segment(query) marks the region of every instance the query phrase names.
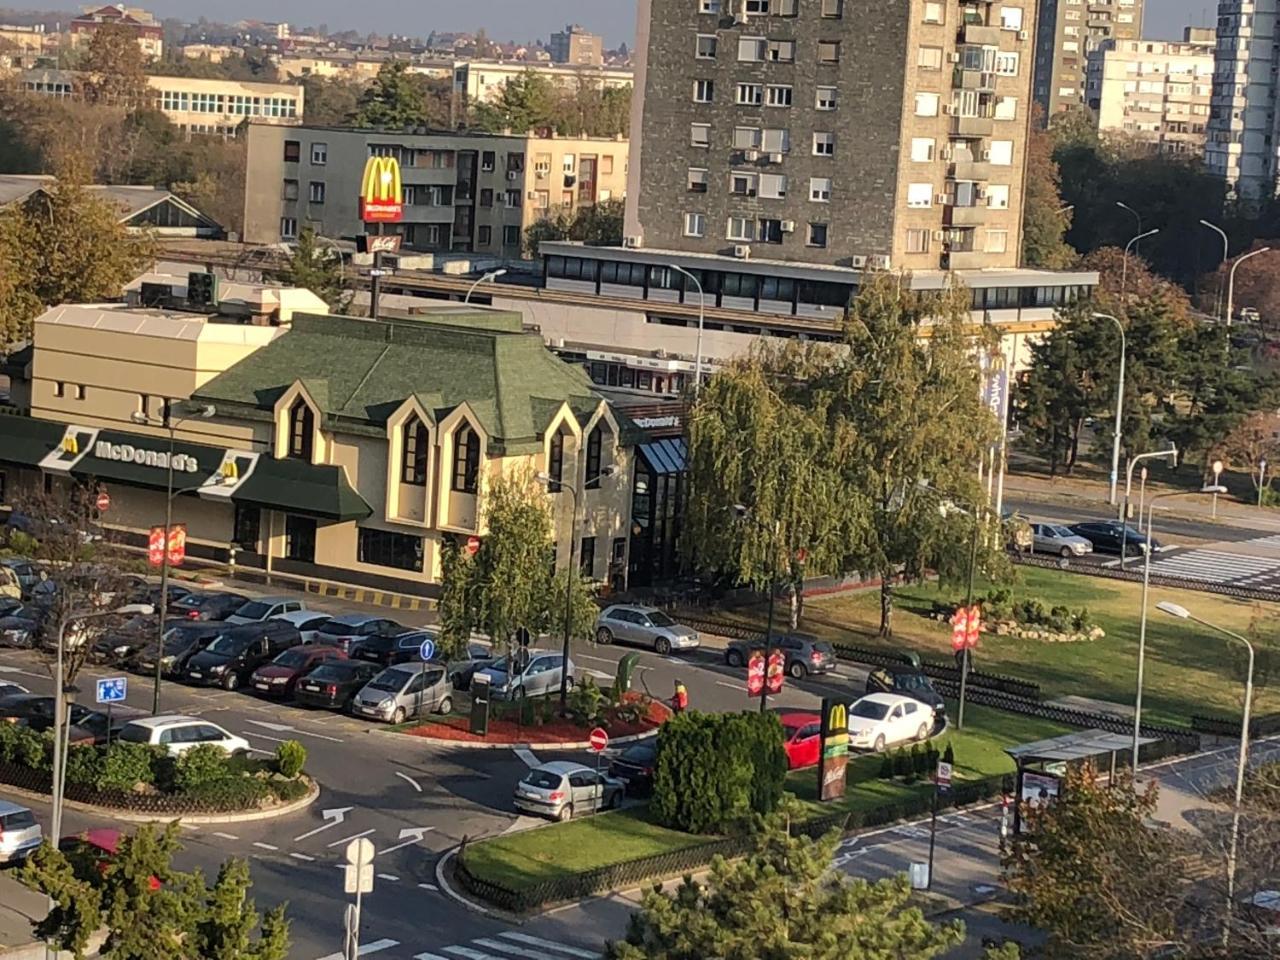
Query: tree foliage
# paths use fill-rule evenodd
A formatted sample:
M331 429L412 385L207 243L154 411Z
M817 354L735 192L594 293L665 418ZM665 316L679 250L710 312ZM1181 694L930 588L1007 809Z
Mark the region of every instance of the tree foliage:
M338 77L328 78L316 75L306 75L298 81L303 85L307 123L324 126L341 125L349 122L356 113L364 86L358 82Z
M354 296L354 289L345 277L342 255L332 244L323 242L310 225L302 229L285 265L269 274L271 281L309 290L325 301L334 312L343 313L349 308Z
M148 105L154 98L146 75L146 59L132 31L122 25L104 24L93 33L80 64L81 95L89 103L135 110Z
M592 245L617 245L622 242L624 209L624 201L611 199L593 204L579 207L575 210L560 208L541 217L526 228L524 242L527 253L536 258L539 254L539 246L544 241L572 240Z
M631 90L606 88L588 77L582 77L574 85L560 85L530 70L506 81L494 101L475 104L470 111L471 126L491 132L509 131L520 133L535 130L552 130L563 136L590 136L609 137L627 133L629 125Z
M1072 223L1072 212L1063 201L1061 194L1061 177L1058 165L1053 156L1054 139L1042 124L1041 108L1037 105L1030 122L1027 150L1023 228L1023 259L1027 267L1047 269L1067 269L1074 261L1077 255L1064 238Z
M409 71L406 61L392 60L383 64L378 73L361 94L349 121L360 127L399 129L423 126L450 127L451 86Z
M816 840L788 835L786 814L772 816L757 837L755 850L742 860L730 862L718 857L704 883L688 877L669 894L659 884L645 894L640 909L632 915L625 939L606 945L605 960L796 960L932 960L963 940L963 924L957 921L940 927L930 924L918 907L909 905L910 890L905 875L873 883L830 872L830 864L840 837L836 831Z

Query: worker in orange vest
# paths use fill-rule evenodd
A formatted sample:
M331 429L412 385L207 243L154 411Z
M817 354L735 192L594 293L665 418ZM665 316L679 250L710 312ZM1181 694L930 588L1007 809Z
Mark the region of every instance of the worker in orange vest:
M688 709L689 697L687 689L681 680L677 679L675 682L675 691L672 703L674 712L678 714L684 712Z

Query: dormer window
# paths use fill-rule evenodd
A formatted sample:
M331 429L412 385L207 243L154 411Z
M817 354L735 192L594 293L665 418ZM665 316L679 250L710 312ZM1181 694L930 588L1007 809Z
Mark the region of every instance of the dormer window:
M547 472L550 478L547 488L549 493L558 493L562 488L564 465L564 434L558 430L552 437L550 441Z
M313 460L314 446L315 417L311 408L303 398L299 397L294 402L289 411L289 457L309 461Z
M426 486L429 445L427 428L423 421L415 415L403 426L402 443L402 468L401 479L404 484L419 486Z
M480 450L479 437L473 429L465 425L459 427L455 433L453 490L474 495L478 489Z
M598 424L590 432L587 437L585 463L585 488L590 489L598 489L600 485L600 475L605 464L604 455L604 428Z

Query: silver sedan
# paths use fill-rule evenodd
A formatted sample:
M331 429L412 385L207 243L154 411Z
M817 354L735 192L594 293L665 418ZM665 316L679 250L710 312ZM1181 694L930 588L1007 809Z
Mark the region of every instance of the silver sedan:
M1066 526L1048 523L1032 523L1031 527L1034 539L1034 551L1056 554L1066 558L1083 556L1093 552L1093 543L1086 538L1075 533Z

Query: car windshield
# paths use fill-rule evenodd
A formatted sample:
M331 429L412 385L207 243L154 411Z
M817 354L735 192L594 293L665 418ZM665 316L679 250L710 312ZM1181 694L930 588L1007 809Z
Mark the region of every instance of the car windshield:
M532 770L526 776L522 782L528 785L544 789L554 789L560 786L562 777L560 775L544 770Z
M1065 527L1056 525L1046 525L1045 528L1049 534L1057 537L1068 538L1076 535L1071 530Z
M878 720L884 719L888 713L889 707L885 704L874 701L863 700L855 703L850 711L852 715L857 717Z
M788 723L783 723L784 734L784 738L788 740L792 739L801 728L799 725Z
M354 625L333 620L330 620L319 627L318 632L322 634L334 636L344 636L352 633L358 628Z
M910 690L932 690L931 684L926 676L920 674L899 674L897 678L897 686L903 689Z
M252 601L240 607L236 612L236 616L252 619L263 619L270 609L268 604L258 601Z
M380 674L369 683L369 687L376 690L392 692L400 691L406 684L411 675L399 670L388 670Z
M172 602L172 605L176 607L198 607L211 598L204 595L192 593L184 596Z
M636 744L625 749L621 755L621 759L632 762L639 763L644 763L652 761L656 756L656 746L649 744Z
M355 667L344 665L325 664L308 674L308 679L323 681L338 681L348 679Z
M647 614L652 625L658 627L672 627L677 625L676 621L662 611L653 611Z
M216 654L228 656L242 652L250 644L250 639L247 635L227 634L222 634L209 645L207 651Z
M0 817L0 826L7 830L15 830L29 828L35 826L36 822L31 811L26 809L8 813Z
M150 730L140 725L132 724L128 724L116 735L116 739L128 742L139 743L148 743L150 740Z
M300 667L306 664L309 658L308 652L304 650L296 649L286 651L277 656L273 662L275 665L292 668Z
M487 669L496 672L508 672L509 657L504 656L493 661Z

